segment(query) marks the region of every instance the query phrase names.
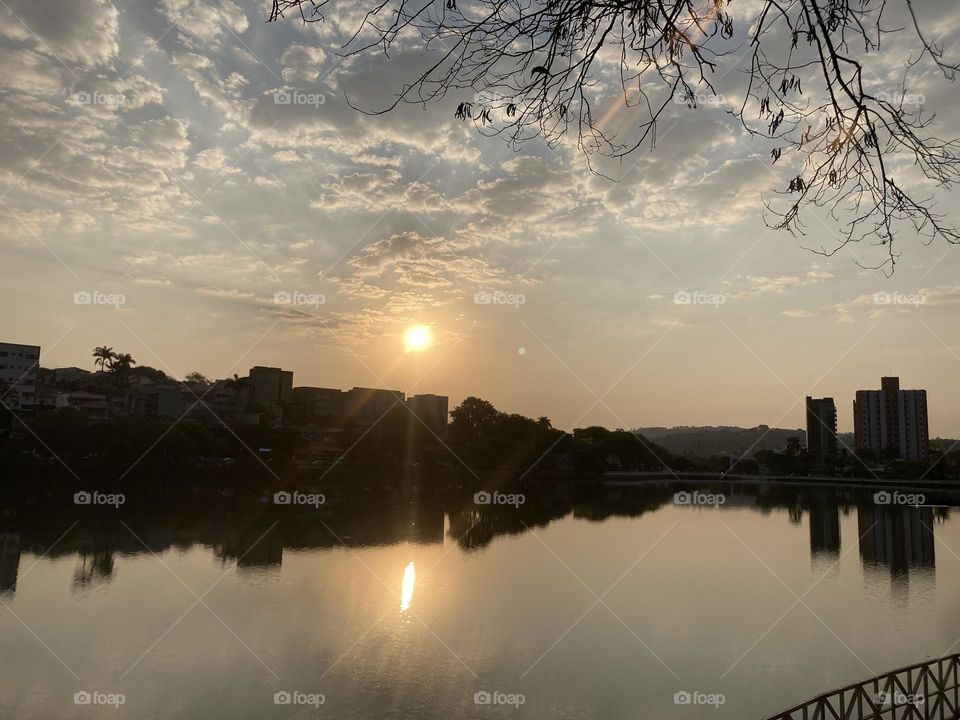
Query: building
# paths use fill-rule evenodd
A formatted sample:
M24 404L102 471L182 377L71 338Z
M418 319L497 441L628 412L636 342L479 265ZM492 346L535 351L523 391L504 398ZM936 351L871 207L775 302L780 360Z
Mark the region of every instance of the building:
M925 463L929 460L929 434L927 414L927 399L925 390L903 390L898 393L899 439L898 445L901 457L909 461Z
M898 413L899 377L881 377L881 393L883 397L884 426L885 430L884 436L884 447L897 449L897 457L899 457L899 417Z
M343 414L343 399L344 394L340 389L322 388L303 386L291 389L291 403L301 409L306 416L313 418L340 418Z
M926 390L900 390L898 377L883 377L880 390L858 390L854 402L854 421L855 445L858 452L868 452L879 458L885 457L922 462L929 461L929 435Z
M93 419L103 420L110 416L108 399L106 395L81 391L56 393L54 407L58 409L71 408Z
M163 417L175 419L181 419L188 408L184 401L184 390L177 386L167 385L131 391L127 395L127 411L130 415L140 417ZM194 397L188 394L192 400Z
M806 400L807 432L807 444L808 456L812 464L819 465L825 464L827 458L835 456L837 452L837 414L835 402L832 398L813 398L807 395Z
M448 397L431 394L420 394L412 396L407 400L407 404L412 413L418 418L437 435L442 437L446 434L449 416L448 409L449 402Z
M877 458L883 453L888 435L887 427L886 401L882 392L877 390L857 390L853 406L855 446L857 453L869 452Z
M293 384L293 372L273 367L256 366L249 370L249 389L251 401L264 406L275 405L290 401Z
M404 403L405 397L402 391L359 387L355 387L343 394L343 415L345 420L352 422L356 428L369 427L378 422L384 417L395 407Z
M0 343L0 394L4 396L3 402L9 409L26 411L35 409L36 390L39 383L40 353L40 346L27 345L12 343Z
M92 373L87 370L75 367L66 367L62 368L55 368L51 371L52 375L52 380L54 384L67 383L78 383L88 381Z

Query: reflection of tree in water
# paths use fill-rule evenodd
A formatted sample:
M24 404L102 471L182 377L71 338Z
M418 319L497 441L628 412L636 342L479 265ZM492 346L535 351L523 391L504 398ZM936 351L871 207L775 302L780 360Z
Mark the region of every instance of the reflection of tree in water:
M558 500L550 503L526 503L518 507L508 506L479 506L471 503L449 513L450 523L448 536L456 539L461 548L465 550L473 550L485 547L499 535L517 535L536 527L545 527L552 521L566 516L572 509L569 503Z
M657 509L672 499L675 488L664 484L653 486L613 489L595 488L563 498L558 494L545 499L542 493L527 493L525 503L516 507L508 505L476 505L470 500L449 513L450 525L448 536L457 540L462 549L471 550L483 548L500 535L517 535L535 528L542 528L554 521L572 514L574 518L600 522L612 516L638 517L643 514Z
M75 590L82 590L102 582L108 582L113 579L115 568L114 551L110 548L98 548L91 551L83 549L78 552L78 564L75 569L72 583Z

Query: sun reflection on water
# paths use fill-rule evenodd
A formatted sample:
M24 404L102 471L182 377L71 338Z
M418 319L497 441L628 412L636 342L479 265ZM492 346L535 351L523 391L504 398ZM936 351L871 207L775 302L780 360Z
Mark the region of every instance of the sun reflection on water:
M401 603L400 606L401 611L408 611L411 605L415 582L416 574L413 560L405 567L402 583Z

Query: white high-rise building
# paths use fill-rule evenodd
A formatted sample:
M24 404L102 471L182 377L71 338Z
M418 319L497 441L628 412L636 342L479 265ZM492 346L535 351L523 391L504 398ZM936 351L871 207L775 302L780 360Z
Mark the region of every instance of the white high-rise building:
M40 346L11 343L0 343L0 391L0 395L5 395L3 402L10 408L16 410L33 410L37 385L39 384Z
M883 377L881 390L857 390L854 406L855 445L858 451L868 451L880 460L884 454L889 453L895 458L917 462L926 462L929 458L929 445L927 399L926 390L900 390L898 377Z

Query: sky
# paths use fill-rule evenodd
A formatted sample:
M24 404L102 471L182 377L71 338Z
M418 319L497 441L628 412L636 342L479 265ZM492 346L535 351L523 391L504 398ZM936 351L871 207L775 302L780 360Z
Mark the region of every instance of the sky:
M328 387L370 386L449 395L453 407L469 394L484 397L504 411L550 417L557 427L680 425L804 426L804 395L835 397L841 430L851 430L854 391L879 387L881 375L900 375L901 387L928 389L931 436L960 437L960 248L902 233L894 277L860 267L883 262L884 250L862 242L825 257L806 248L835 248L838 226L824 213L809 215L804 238L768 228L763 205L784 177L770 165L769 146L749 137L726 112L743 90L742 72L718 72L718 100L668 106L653 151L645 146L616 166L614 180L592 173L572 142L552 147L535 137L516 149L453 117L462 93L425 107L407 105L377 117L357 111L382 109L425 60L418 42L401 43L393 52L345 56L339 49L359 24L358 3L345 3L322 23L265 22L269 3L250 0L75 0L68 8L49 0L4 0L0 39L0 293L5 310L0 341L39 344L44 367L93 366L92 347L105 344L178 377L197 370L214 379L266 364L295 371L294 384ZM911 70L911 89L942 137L960 136L958 86L922 63ZM960 61L960 6L944 0L922 4L921 22L949 60ZM868 67L871 87L896 91L912 46L908 34L893 34ZM434 343L422 352L406 352L402 336L413 325L430 326ZM608 121L625 132L641 122L634 110L619 108ZM743 28L758 5L752 0L732 5ZM958 222L952 195L939 195L939 209Z

